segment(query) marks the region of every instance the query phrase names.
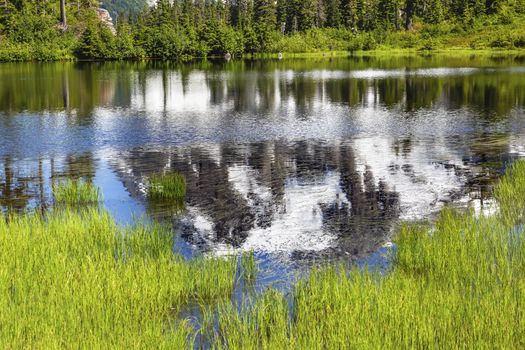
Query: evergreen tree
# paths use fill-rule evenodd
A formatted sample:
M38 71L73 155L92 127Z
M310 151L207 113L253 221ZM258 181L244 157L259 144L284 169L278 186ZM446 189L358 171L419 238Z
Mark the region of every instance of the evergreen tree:
M379 0L378 6L379 6L378 12L381 16L378 22L382 24L385 29L390 29L390 30L394 29L399 30L398 19L398 11L397 0Z
M386 39L403 40L402 47L425 47L440 23L446 21L448 26L460 30L470 31L476 23L508 24L525 13L525 0L157 0L154 6L143 8L141 15L134 17L119 12L117 24L118 37L114 37L105 25L101 27L96 11L102 2L95 0L0 0L0 55L3 49L20 48L24 53L19 57L29 57L44 52L45 59L52 59L52 52L57 52L63 56L75 52L79 57L107 58L142 57L146 56L167 59L190 56L220 55L224 53L262 52L283 49L298 52L309 50L370 48L375 46L375 39L384 43ZM103 0L105 8L140 8L148 0ZM521 47L523 40L518 30L512 30L501 41L505 47ZM414 30L414 35L395 37L388 37L388 33L397 30ZM341 28L341 31L311 30L316 28ZM414 28L413 24L416 17L421 24ZM437 25L426 28L427 24Z
M416 14L418 2L418 0L405 0L404 10L405 22L405 29L407 30L411 30L412 28L412 24L413 18Z
M442 22L444 18L444 13L443 9L442 0L427 0L426 6L422 17L427 23L438 24Z
M239 28L244 29L252 26L253 10L253 0L236 0L232 9L233 11L234 25Z
M288 18L288 4L291 3L287 0L277 0L276 3L276 12L277 24L278 28L282 33L286 32L288 23L287 24Z
M325 0L325 13L326 17L325 26L338 28L342 25L341 4L341 0Z
M318 17L318 0L295 0L295 10L297 22L297 29L301 31L305 31L312 28L316 26Z
M356 0L341 0L341 12L342 22L344 27L350 29L356 29L358 21L357 16L357 4Z
M253 23L255 23L254 29L257 34L257 38L259 42L259 47L260 51L264 51L268 46L276 28L276 9L275 4L273 0L254 0L254 18Z

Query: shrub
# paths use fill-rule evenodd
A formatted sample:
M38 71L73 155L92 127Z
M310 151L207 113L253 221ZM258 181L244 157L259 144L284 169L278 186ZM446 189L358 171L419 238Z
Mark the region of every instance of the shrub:
M0 46L0 61L26 61L33 60L34 58L31 48L29 44L17 44L5 42Z
M416 33L410 31L406 31L398 34L397 37L398 40L397 45L398 45L402 48L413 48L417 47L418 43L418 39L419 39Z
M176 59L180 58L183 54L187 52L188 47L187 46L188 40L183 30L166 25L162 25L158 27L146 27L141 34L142 44L147 55L152 58L163 59L163 60Z
M490 42L489 46L493 48L512 48L513 46L513 42L512 38L508 35L501 35L497 37L495 37L497 38Z
M499 13L497 18L499 24L506 25L512 24L514 21L514 16L512 12L508 7L504 7Z
M355 36L349 41L348 48L347 46L348 51L358 51L362 49L363 47L362 37L360 36Z
M114 59L119 57L115 35L111 32L107 26L97 21L89 23L83 32L75 49L75 54L78 58L87 59L100 59L104 58L109 59Z
M518 48L525 48L525 35L521 35L514 38L514 46Z
M423 40L423 44L420 48L420 50L425 51L431 51L436 49L438 45L436 40L431 38L428 38Z
M377 48L377 43L375 39L371 34L367 34L365 37L364 35L362 49L366 51L373 50Z

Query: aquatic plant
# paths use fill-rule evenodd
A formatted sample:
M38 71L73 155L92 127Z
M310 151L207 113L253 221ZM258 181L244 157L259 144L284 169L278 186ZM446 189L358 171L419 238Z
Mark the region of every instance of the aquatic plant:
M195 302L209 303L231 298L237 268L235 259L219 259L203 258L189 262L174 254L172 233L158 225L138 225L132 228L119 228L107 212L91 207L82 209L64 207L47 212L45 216L37 214L14 215L0 218L0 318L0 348L191 348L194 331L189 321L176 317L187 304Z
M245 280L248 281L254 281L256 277L257 269L257 263L255 257L255 255L253 251L248 251L250 252L243 252L240 257L242 270L242 274Z
M525 213L525 184L523 184L525 177L525 161L519 161L513 163L506 171L506 175L502 177L498 184L494 189L494 195L499 204L500 212L499 218L511 225L517 221L522 221Z
M157 201L184 201L186 194L186 180L183 175L176 173L168 173L170 174L154 175L149 178L148 198Z
M102 198L101 194L98 188L91 183L80 180L72 180L68 179L52 186L52 190L56 205L57 204L74 205L93 204L98 203Z

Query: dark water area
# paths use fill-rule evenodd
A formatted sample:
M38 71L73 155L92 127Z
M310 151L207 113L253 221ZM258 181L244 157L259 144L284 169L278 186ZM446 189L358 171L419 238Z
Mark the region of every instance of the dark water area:
M312 263L341 258L362 264L384 267L393 232L400 221L431 219L445 204L489 212L494 206L489 191L508 164L525 153L525 57L466 57L356 58L179 63L98 63L0 64L0 207L3 212L52 207L51 185L65 178L90 180L102 189L105 207L123 224L132 224L136 220L157 220L171 224L177 237L174 250L188 257L201 253L222 255L254 250L260 263L262 284L282 283L283 277ZM187 182L186 209L182 211L148 202L146 192L148 176L175 171L185 175Z

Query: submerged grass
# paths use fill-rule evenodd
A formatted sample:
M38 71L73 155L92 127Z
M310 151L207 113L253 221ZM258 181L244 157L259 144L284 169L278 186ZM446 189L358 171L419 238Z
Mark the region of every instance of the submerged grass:
M149 184L148 197L153 200L164 201L184 201L186 194L186 180L184 176L180 174L176 173L172 173L168 174L156 175L151 176L149 180Z
M311 272L310 277L297 283L290 297L270 289L255 302L240 312L229 304L223 305L218 312L218 328L210 335L216 348L241 349L309 349L382 348L525 348L525 239L521 222L525 206L525 162L516 162L507 172L494 191L501 208L500 213L492 217L478 217L471 213L458 213L448 209L443 211L435 226L405 225L400 229L392 270L385 275L338 266L325 267Z
M101 201L102 197L98 188L91 183L80 180L71 180L67 180L58 184L54 184L52 189L56 204L73 205L95 204Z

